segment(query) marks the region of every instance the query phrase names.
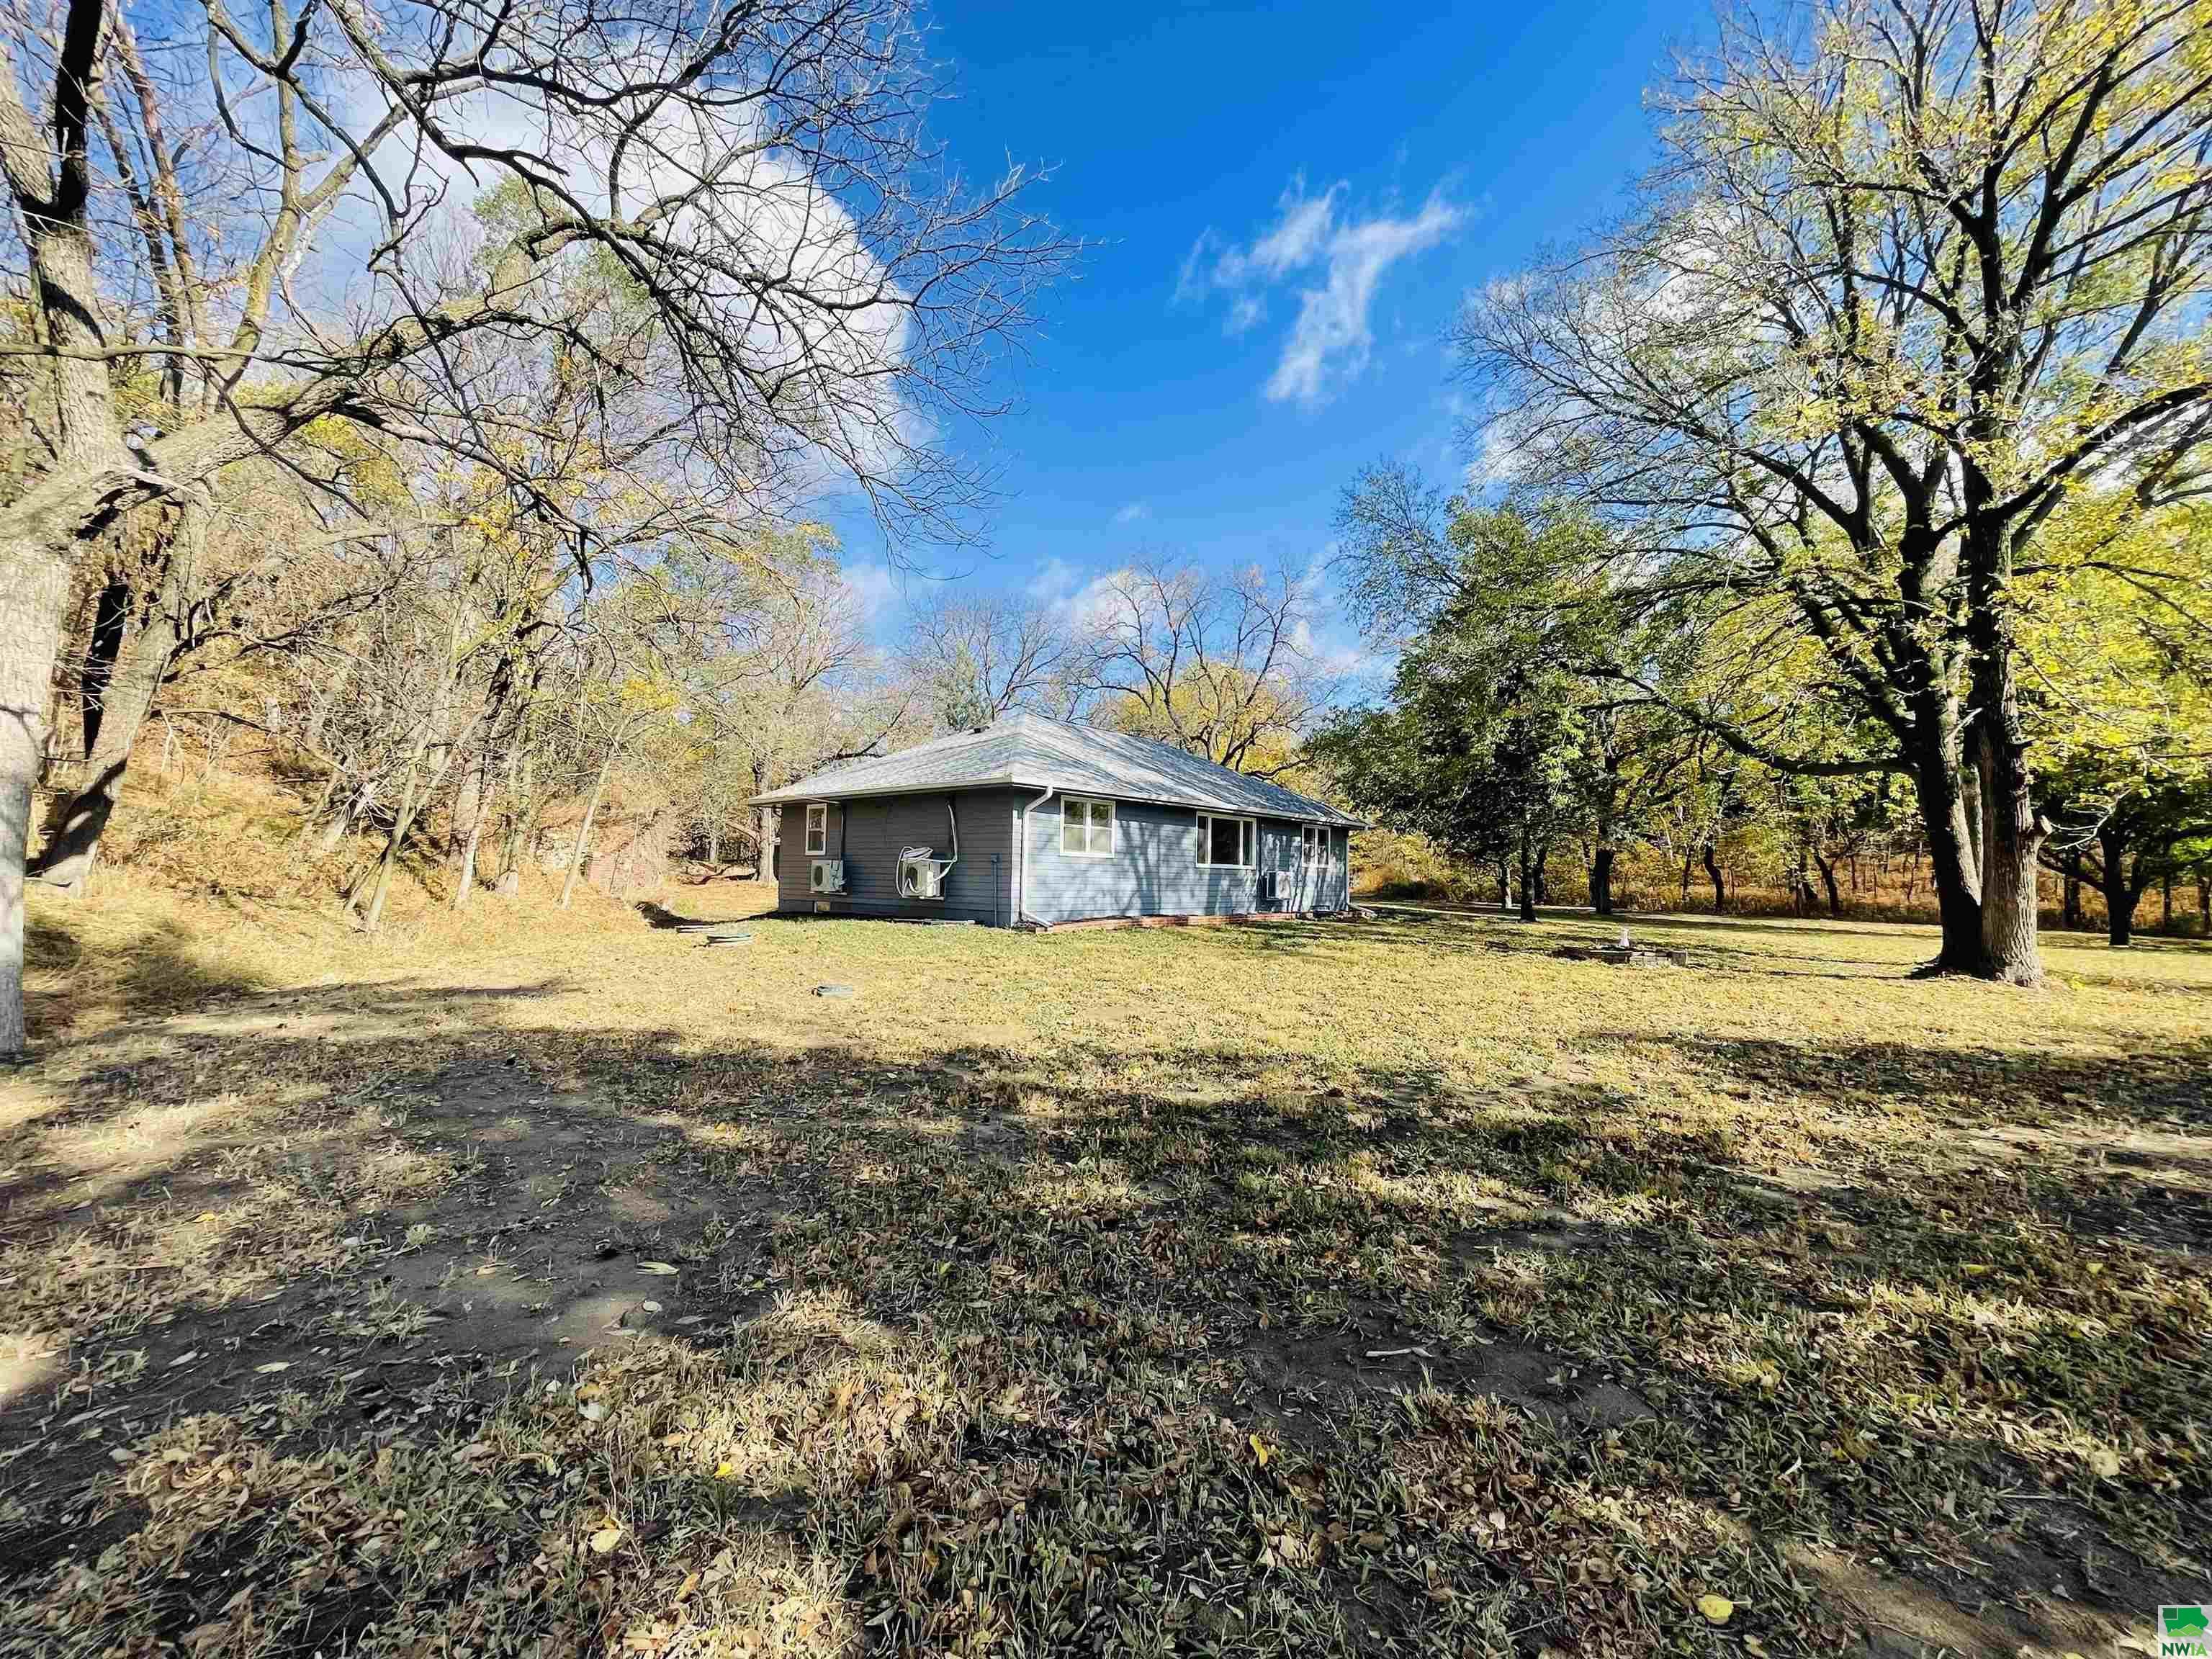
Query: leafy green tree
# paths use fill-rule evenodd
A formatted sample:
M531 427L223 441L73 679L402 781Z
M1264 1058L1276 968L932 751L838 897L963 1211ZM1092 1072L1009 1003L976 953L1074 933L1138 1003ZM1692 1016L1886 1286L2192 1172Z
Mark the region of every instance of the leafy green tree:
M1611 601L1601 580L1606 535L1593 520L1570 514L1538 514L1426 494L1403 471L1377 468L1348 492L1339 522L1355 604L1371 634L1428 641L1425 661L1444 638L1481 642L1483 697L1505 691L1529 699L1528 712L1556 703L1563 712L1565 784L1577 810L1570 830L1589 846L1589 893L1596 914L1612 915L1612 872L1622 849L1657 835L1668 805L1690 786L1698 726L1656 699L1623 687L1595 670L1623 659L1671 680L1685 661L1680 629L1654 625Z
M1388 706L1342 714L1323 727L1310 746L1313 762L1346 797L1387 827L1418 833L1452 856L1501 868L1517 868L1521 917L1534 921L1540 867L1549 845L1586 823L1589 736L1573 682L1550 667L1514 653L1510 639L1470 610L1441 615L1401 656Z
M1735 7L1661 96L1662 159L1629 206L1587 246L1470 296L1456 330L1462 365L1482 409L1481 453L1510 486L1604 519L1609 586L1656 610L1687 599L1741 619L1741 641L1784 663L1809 649L1826 665L1820 684L1882 738L1871 760L1911 780L1924 822L1942 907L1941 969L2022 983L2038 979L2036 857L2051 827L2036 779L2048 756L2029 641L2041 612L2100 562L2107 515L2141 516L2202 495L2212 406L2203 298L2212 273L2212 115L2202 3L1820 0L1806 12ZM2205 589L2166 562L2136 559L2125 574L2143 605L2203 620ZM1832 757L1772 752L1754 731L1725 728L1739 750L1816 776Z

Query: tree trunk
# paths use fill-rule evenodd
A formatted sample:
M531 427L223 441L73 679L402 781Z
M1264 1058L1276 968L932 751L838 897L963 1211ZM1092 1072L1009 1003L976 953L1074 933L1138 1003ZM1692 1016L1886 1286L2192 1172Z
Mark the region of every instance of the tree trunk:
M1513 909L1511 866L1510 860L1502 857L1498 864L1499 904L1500 914L1510 914Z
M2212 939L2212 866L2199 866L2196 879L2201 935Z
M477 757L474 799L452 908L458 910L467 907L476 885L477 862L483 823L488 814L490 793L489 780L489 744Z
M11 502L0 545L0 1056L19 1055L27 1046L22 989L26 865L33 793L46 744L46 715L65 625L73 562L89 531L86 483L134 469L135 460L123 446L106 352L107 307L97 276L94 239L89 227L90 165L79 133L62 155L46 210L18 221L27 245L35 324L55 354L39 365L39 378L53 399L54 462L46 478ZM100 12L72 7L61 49L88 79L98 44ZM26 165L46 173L43 145L9 161L10 191L21 200L15 176ZM10 145L20 145L25 112L13 85L6 90Z
M2134 916L2139 900L2139 890L2122 878L2108 878L2103 886L2108 914L2108 943L2114 947L2128 947L2132 945Z
M1521 890L1519 919L1526 923L1536 921L1536 878L1534 841L1529 831L1525 825L1521 831L1518 853Z
M106 673L99 719L87 718L88 733L96 733L89 747L84 786L50 817L51 834L30 873L73 896L81 896L88 883L131 753L179 644L213 512L204 493L195 491L182 501L158 589Z
M1813 860L1820 872L1826 889L1830 915L1840 918L1844 908L1837 868L1837 861L1821 859L1816 852Z
M1534 902L1540 906L1549 902L1547 873L1548 868L1549 842L1539 843L1535 852L1533 870Z
M2106 904L2108 943L2114 947L2126 947L2132 944L2133 921L2140 886L2129 879L2126 839L2107 828L2099 832L2100 857L2100 885Z
M1975 969L1978 976L2010 984L2033 985L2043 979L2039 945L2039 901L2037 874L2042 845L2048 830L2033 807L2025 739L1985 719L1978 728L1984 833L1981 860L1982 949ZM2012 713L2004 726L2017 729L2017 715Z
M2063 857L2062 926L2069 931L2079 930L2082 921L2081 903L2081 860L2079 852L2069 852Z
M1608 918L1613 914L1611 881L1616 851L1611 845L1601 844L1594 851L1589 879L1590 896L1594 915Z
M45 719L53 666L59 648L70 585L70 563L52 548L26 540L0 550L0 567L7 574L0 585L0 1058L21 1054L27 1044L22 1000L25 865L35 785L46 743Z
M2160 931L2162 934L2172 933L2173 916L2173 874L2170 863L2161 873L2161 913Z
M1928 848L1930 878L1937 896L1942 940L1933 968L1937 972L1974 973L1981 962L1983 931L1980 872L1973 853L1967 807L1960 786L1961 769L1954 756L1932 744L1915 757L1913 779Z
M599 805L616 755L616 746L611 743L599 769L585 813L579 825L559 902L561 908L568 908L582 867L593 819Z
M1708 841L1703 847L1703 865L1712 886L1714 897L1714 914L1717 916L1724 911L1726 896L1723 873L1717 860L1716 844Z
M719 871L720 862L720 833L718 825L710 824L708 830L707 860L711 869Z
M1686 846L1680 878L1679 907L1682 910L1687 910L1696 854L1695 848Z
M428 747L427 737L411 750L392 822L383 848L376 860L363 868L347 895L346 909L362 915L365 932L377 931L400 846L411 826L419 768Z

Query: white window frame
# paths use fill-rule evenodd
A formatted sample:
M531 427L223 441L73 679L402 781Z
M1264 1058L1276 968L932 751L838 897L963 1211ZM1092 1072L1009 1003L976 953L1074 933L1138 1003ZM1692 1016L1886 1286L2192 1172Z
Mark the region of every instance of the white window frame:
M1324 826L1309 823L1301 827L1299 847L1299 862L1302 868L1326 868L1328 856L1328 833Z
M1200 811L1197 816L1199 835L1197 866L1202 868L1249 869L1254 867L1257 852L1256 819L1249 817ZM1240 825L1239 840L1240 857L1235 864L1216 864L1212 859L1212 824L1216 822L1234 822Z
M1115 841L1117 815L1115 803L1110 799L1074 795L1061 796L1059 843L1061 854L1068 858L1102 859L1112 857ZM1084 807L1085 848L1071 848L1067 842L1071 825L1067 810L1072 805ZM1105 847L1092 848L1089 843L1096 840L1097 828L1097 808L1105 808Z
M805 856L811 858L826 855L828 803L809 803L805 807L804 845Z

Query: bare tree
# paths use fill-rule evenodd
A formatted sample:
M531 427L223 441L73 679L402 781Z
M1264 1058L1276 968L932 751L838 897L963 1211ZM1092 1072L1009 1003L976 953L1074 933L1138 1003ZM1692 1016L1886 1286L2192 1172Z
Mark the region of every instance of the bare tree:
M1016 708L1034 707L1065 713L1073 692L1071 676L1079 660L1077 643L1064 616L1041 604L1004 595L960 596L940 590L912 610L898 654L902 665L926 690L941 726L956 729L983 725Z
M500 366L533 354L592 384L591 439L622 463L628 490L669 488L672 523L723 501L757 513L843 477L896 532L956 527L981 481L928 435L998 408L992 347L1026 321L1030 296L1066 248L1015 207L1021 173L970 192L921 136L932 85L902 0L779 0L684 10L593 0L530 0L487 11L457 0L343 1L237 15L221 0L123 14L111 0L68 0L47 27L17 11L0 34L0 158L22 240L36 337L17 349L43 368L41 451L0 517L0 1053L19 1050L22 863L48 695L74 568L110 524L158 503L190 527L227 467L276 456L318 422L428 442L495 469L587 544L605 497L563 495L511 465ZM143 361L163 365L172 389L162 430L134 430L114 371ZM180 109L202 134L192 166L140 167ZM456 189L490 191L474 228L449 206ZM135 71L164 60L179 66L171 87ZM131 295L155 295L149 318L132 315Z
M1086 597L1081 684L1101 701L1092 717L1170 742L1224 766L1267 777L1287 772L1302 761L1301 739L1327 701L1330 687L1312 649L1308 587L1288 567L1269 573L1255 566L1222 573L1156 560L1119 571L1091 587Z

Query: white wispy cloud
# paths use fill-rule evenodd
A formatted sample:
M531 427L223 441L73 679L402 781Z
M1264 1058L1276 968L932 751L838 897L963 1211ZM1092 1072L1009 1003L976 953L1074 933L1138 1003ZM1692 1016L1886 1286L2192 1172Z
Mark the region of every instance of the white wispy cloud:
M899 597L898 578L886 563L867 562L849 567L842 573L844 584L850 592L863 623L872 626L891 610Z
M1343 210L1349 186L1340 181L1311 195L1301 174L1283 191L1274 220L1247 246L1231 242L1210 228L1195 239L1179 270L1174 297L1178 304L1197 304L1215 295L1226 296L1225 332L1243 336L1267 319L1268 290L1299 279L1297 314L1265 389L1270 399L1315 405L1365 368L1374 344L1369 316L1379 286L1392 265L1442 243L1467 222L1471 210L1436 191L1410 216L1383 211L1362 218Z
M1117 526L1125 526L1140 521L1150 516L1147 502L1139 500L1128 502L1114 514L1112 522Z
M1079 567L1061 556L1054 555L1040 561L1035 568L1024 591L1031 599L1048 603L1058 603L1083 584L1085 577Z

